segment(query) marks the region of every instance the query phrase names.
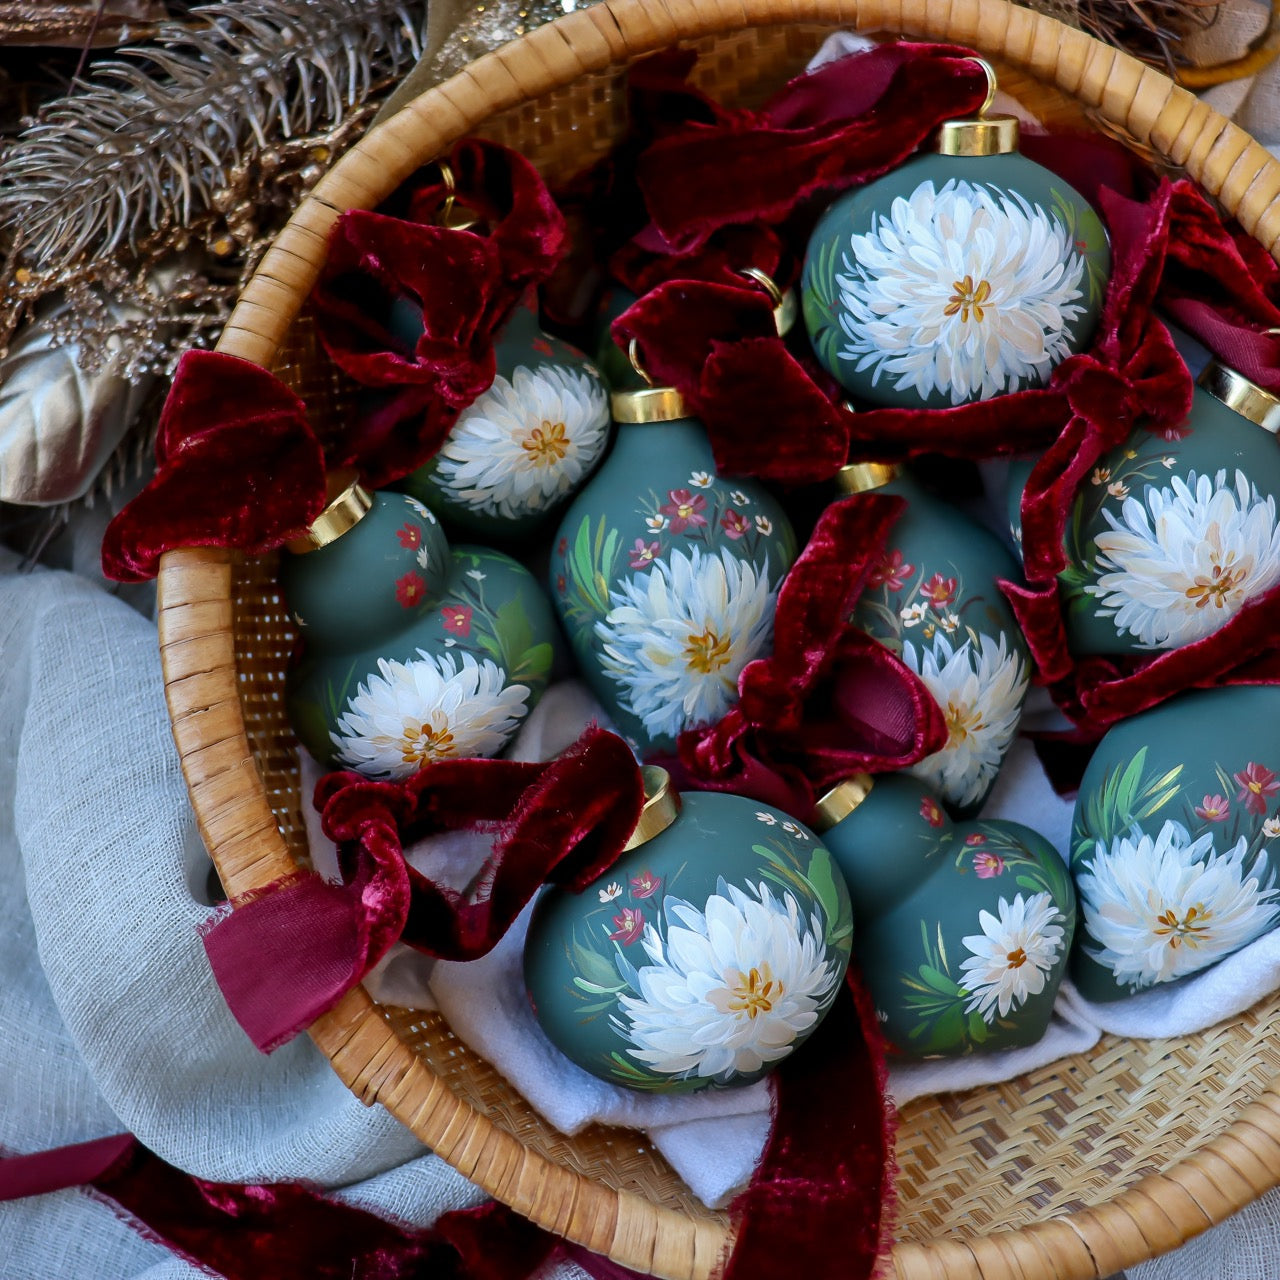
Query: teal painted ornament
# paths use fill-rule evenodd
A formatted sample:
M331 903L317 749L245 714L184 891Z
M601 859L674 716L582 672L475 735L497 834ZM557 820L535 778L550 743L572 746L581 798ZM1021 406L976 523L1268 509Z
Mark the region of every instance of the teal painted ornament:
M719 477L704 427L688 413L674 388L647 388L637 392L614 392L613 407L620 426L609 458L571 505L559 528L551 564L552 597L585 679L629 743L642 756L673 750L679 732L715 721L736 701L738 676L749 661L770 652L778 587L796 555L795 535L779 503L756 481Z
M835 479L842 493L875 491L904 497L908 506L891 528L883 560L873 568L853 616L857 624L895 653L919 676L944 713L949 732L947 745L908 771L928 784L950 808L965 815L976 811L988 795L1004 757L1015 738L1029 685L1031 662L1025 639L997 582L1020 579L1018 563L998 538L950 504L927 493L898 467L872 463L846 465Z
M1122 446L1103 456L1077 495L1063 539L1069 567L1059 576L1069 648L1078 655L1117 655L1180 648L1215 632L1248 602L1280 583L1280 453L1274 436L1280 428L1280 400L1226 367L1213 361L1201 376L1188 420L1164 436L1139 428ZM1023 459L1010 470L1010 523L1020 541L1022 493L1034 462Z
M601 298L594 325L596 363L611 391L638 391L644 389L648 384L614 340L611 331L612 322L639 300L637 295L620 284L611 283Z
M506 555L479 547L449 548L434 515L413 496L386 492L369 495L353 483L338 493L304 539L290 545L281 566L281 589L300 629L300 645L287 671L285 693L288 716L302 744L325 767L354 769L376 779L403 779L434 760L498 754L547 687L558 635L547 599L529 571Z
M1115 725L1101 741L1082 779L1072 825L1072 870L1081 906L1081 929L1072 963L1072 978L1086 999L1109 1001L1200 973L1280 923L1280 688L1236 686L1187 693Z
M645 811L628 848L611 870L578 895L555 886L545 891L533 914L524 952L525 981L540 1025L558 1050L596 1077L637 1090L676 1093L749 1084L764 1075L806 1041L830 1009L841 987L849 957L852 926L848 893L830 854L811 832L782 812L741 797L717 793L672 794L664 770L648 768Z
M495 345L497 370L493 383L460 416L437 455L398 484L437 513L450 527L488 539L512 539L539 527L577 491L604 454L609 440L610 421L607 386L593 364L576 348L544 333L538 326L535 295L530 290L497 335ZM400 303L395 326L412 342L419 335L422 322L412 307Z
M891 1053L906 1060L987 1052L1029 1045L1044 1036L1066 967L1076 916L1075 897L1065 863L1049 843L1029 827L1003 820L951 823L933 791L906 775L869 776L862 773L835 786L818 803L816 824L846 880L854 909L854 953Z
M1109 243L1100 220L1082 196L1061 178L1017 153L1018 123L1014 116L982 116L947 122L941 128L938 153L916 157L879 179L841 195L820 218L808 243L801 283L802 308L812 347L820 363L851 395L874 404L909 408L954 406L1044 384L1058 362L1090 344L1110 269Z

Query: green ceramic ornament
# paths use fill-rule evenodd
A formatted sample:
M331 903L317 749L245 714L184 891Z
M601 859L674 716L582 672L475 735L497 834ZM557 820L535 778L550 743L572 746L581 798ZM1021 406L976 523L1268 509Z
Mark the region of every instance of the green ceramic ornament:
M843 493L874 491L902 496L909 505L892 527L883 560L873 569L853 617L858 625L898 655L923 681L944 713L950 734L947 745L909 770L931 786L948 806L963 813L977 811L989 792L1003 759L1016 734L1029 683L1031 655L997 581L1021 577L1015 559L999 539L951 505L925 492L898 468L881 464L850 464L837 475L836 484Z
M830 855L812 833L780 811L738 796L697 792L678 799L668 790L665 771L646 768L646 807L629 847L609 872L579 894L553 887L543 893L532 918L524 952L525 980L539 1023L555 1047L594 1076L638 1090L673 1093L748 1084L763 1076L806 1040L833 1005L848 963L852 927L848 893Z
M738 676L748 662L770 651L778 587L796 552L794 533L780 506L762 485L749 480L719 478L704 427L686 414L681 396L672 388L614 393L613 406L620 428L607 461L571 505L560 526L551 562L552 596L585 679L630 744L641 756L673 750L680 731L717 720L736 699Z
M538 527L573 495L602 457L608 443L610 420L606 384L592 363L577 349L544 333L538 326L535 295L530 290L495 339L497 371L492 385L462 412L438 454L397 486L424 502L452 527L486 538L511 539ZM411 307L400 305L395 326L411 341L420 333L420 319Z
M1273 928L1280 919L1280 688L1238 686L1187 693L1118 724L1103 737L1084 775L1075 808L1071 862L1081 910L1081 925L1071 975L1086 999L1107 1001L1200 972Z
M863 773L836 786L819 801L817 825L848 884L855 920L854 951L891 1052L906 1059L951 1056L1013 1048L1035 1043L1045 1033L1066 965L1077 912L1071 882L1062 859L1044 838L1021 824L1000 820L951 823L934 793L905 774L871 778Z
M648 384L628 358L626 353L613 340L611 330L612 322L639 300L637 295L619 284L613 283L606 290L601 299L594 326L596 363L611 391L638 391L644 389Z
M1166 436L1139 429L1121 446L1102 458L1077 496L1063 540L1069 566L1060 576L1069 648L1079 655L1109 655L1178 648L1215 632L1248 601L1280 583L1280 529L1276 506L1280 495L1280 452L1274 435L1280 428L1280 400L1215 361L1202 374L1188 420ZM1021 496L1034 461L1022 459L1010 470L1010 521L1020 541Z
M881 405L912 408L952 406L1044 384L1056 363L1089 345L1111 266L1107 239L1100 220L1081 195L1059 177L1017 153L1017 120L1008 115L947 122L942 127L938 154L918 156L875 181L843 194L820 218L808 244L801 284L802 308L814 352L825 369L853 396Z
M458 546L451 553L434 515L413 496L384 492L369 495L353 483L334 499L303 540L291 545L280 567L282 591L300 629L300 645L287 672L285 696L290 721L306 749L324 766L355 769L375 779L401 779L436 759L493 755L502 750L547 686L557 633L549 605L533 576L510 557L483 548Z

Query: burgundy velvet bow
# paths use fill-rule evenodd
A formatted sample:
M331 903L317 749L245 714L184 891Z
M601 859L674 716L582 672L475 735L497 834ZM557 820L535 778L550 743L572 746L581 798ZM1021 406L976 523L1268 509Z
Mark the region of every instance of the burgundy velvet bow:
M940 709L923 684L897 657L848 622L871 570L882 555L889 531L903 507L902 498L866 493L837 501L823 513L805 550L784 581L778 597L773 653L746 666L739 679L740 700L715 725L681 734L673 774L684 784L701 789L733 791L807 816L817 792L858 771L882 772L902 768L945 746L948 731Z
M345 772L322 779L317 794L326 833L338 843L343 882L333 885L313 873L299 874L251 896L205 931L204 941L215 976L234 1015L257 1046L267 1052L300 1032L356 985L397 939L437 956L458 961L482 956L495 945L543 882L581 888L612 865L635 826L644 797L639 770L627 746L615 736L593 727L567 752L547 764L474 759L435 762L402 783L379 783ZM494 838L490 859L466 896L431 880L405 863L401 841L461 829L483 830Z

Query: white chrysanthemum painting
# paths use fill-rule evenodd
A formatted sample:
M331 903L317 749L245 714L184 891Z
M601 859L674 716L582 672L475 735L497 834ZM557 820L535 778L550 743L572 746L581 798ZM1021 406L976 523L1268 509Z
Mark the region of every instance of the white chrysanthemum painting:
M407 778L432 761L452 757L492 756L502 749L528 710L528 686L508 683L503 669L487 658L478 661L464 652L460 665L452 654L433 655L418 649L419 659L404 663L379 659L379 672L360 685L331 737L341 763L370 777L383 780Z
M940 631L929 646L903 642L902 660L921 679L942 710L948 729L947 744L906 771L928 783L943 799L962 807L976 802L989 787L1016 732L1030 677L1022 656L1008 647L1005 637L982 634L976 643L971 637L957 646Z
M1249 859L1245 836L1223 854L1216 851L1211 831L1194 840L1183 824L1168 819L1154 838L1135 827L1109 844L1098 841L1090 865L1075 877L1085 930L1095 945L1085 947L1088 954L1113 973L1118 983L1137 990L1173 980L1200 970L1257 938L1275 924L1280 911L1263 852Z
M1168 486L1148 486L1143 500L1131 495L1123 502L1119 517L1104 508L1103 514L1111 528L1095 538L1099 566L1106 571L1084 590L1097 599L1099 617L1110 617L1118 632L1136 639L1142 647L1165 649L1182 646L1216 631L1250 599L1280 582L1280 535L1274 497L1263 497L1242 471L1237 470L1231 484L1224 469L1214 476L1190 474L1186 480L1174 477Z
M843 308L839 322L848 342L838 353L859 371L873 370L873 384L885 377L899 390L913 390L924 399L937 392L956 405L1042 382L1053 365L1069 354L1069 327L1084 313L1081 284L1086 264L1062 221L1018 195L952 178L937 190L931 180L920 183L908 197L893 200L888 216L878 215L868 233L851 235L844 259L845 273L836 276Z
M666 938L650 923L641 943L650 962L637 970L638 997L622 993L617 1000L623 1016L612 1019L627 1044L627 1054L663 1076L712 1080L756 1073L787 1055L795 1039L810 1030L837 994L843 965L827 956L819 913L805 920L791 892L778 900L764 883L749 886L751 893L722 882L722 892L709 896L703 911L679 900L668 900Z
M1022 1006L1028 998L1041 992L1066 943L1062 914L1048 893L1041 892L1028 897L1018 893L1010 903L1001 897L995 915L983 910L978 917L982 932L961 939L970 956L961 964L961 982L969 997L965 1007L967 1012L977 1011L987 1024Z
M771 644L776 596L765 571L723 549L716 555L694 547L687 554L675 548L647 570L622 581L610 594L611 610L594 628L604 647L603 671L620 686L622 705L641 721L650 736L677 736L682 730L717 720L736 698L738 677L748 662L764 654Z
M538 512L573 489L593 467L606 446L610 419L607 394L600 380L570 367L545 363L532 370L518 365L510 381L498 374L489 389L462 413L437 457L436 482L452 496L473 510L509 517Z

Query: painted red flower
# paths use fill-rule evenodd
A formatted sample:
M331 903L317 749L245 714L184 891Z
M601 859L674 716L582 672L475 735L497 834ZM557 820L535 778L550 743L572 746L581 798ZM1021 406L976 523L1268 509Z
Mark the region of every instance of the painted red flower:
M1229 803L1226 797L1219 794L1204 795L1202 804L1194 807L1194 813L1203 820L1214 822L1223 822L1229 817ZM1265 811L1265 806L1260 811Z
M565 575L561 574L557 575L556 584L558 593L562 595L566 594L567 588L567 584Z
M420 526L407 522L397 531L397 538L402 548L415 550L421 545L421 531Z
M871 571L868 584L873 587L885 586L891 593L901 591L907 579L914 571L914 565L904 562L902 551L895 549L887 552Z
M396 598L401 607L406 609L414 607L421 603L426 591L426 580L416 572L410 571L396 581Z
M550 357L554 356L554 349L551 344L545 337L540 336L530 341L530 347L535 351L545 356Z
M1244 804L1248 811L1256 815L1266 814L1269 798L1280 791L1280 782L1274 772L1255 762L1250 762L1244 770L1234 774L1233 779L1240 788L1236 799Z
M629 552L629 564L632 569L641 570L646 569L651 566L660 548L659 542L655 541L646 544L642 538L636 538L633 547Z
M638 908L624 907L619 915L613 917L614 931L608 935L611 940L620 941L625 946L630 945L636 941L643 935L645 924L643 916Z
M669 526L672 533L680 533L689 527L705 526L707 522L706 517L702 514L706 506L705 496L701 494L694 495L689 489L677 489L669 491L669 501L659 507L660 512L670 518Z
M1166 425L1153 433L1166 441L1173 442L1183 439L1193 433L1189 422Z
M663 880L659 877L654 877L650 871L644 871L639 876L631 878L632 895L638 899L645 899L651 897L661 886Z
M746 517L736 510L730 509L722 516L720 523L726 534L731 540L738 540L751 530L752 524Z
M970 847L983 845L986 841L986 836L981 833L972 833L965 837L964 843Z
M958 584L956 577L945 577L936 571L929 580L922 585L921 594L927 599L934 609L940 611L952 603L955 599Z
M472 607L464 605L444 605L441 610L442 623L445 631L464 638L470 635L472 612Z
M567 554L568 545L568 541L567 537L561 537L557 545L557 551L560 556L563 557Z
M944 820L944 815L940 806L933 798L926 796L921 800L920 815L933 827L941 827Z
M999 855L989 851L979 851L973 855L973 867L977 877L985 879L997 877L1002 873L1005 867L1004 859Z

